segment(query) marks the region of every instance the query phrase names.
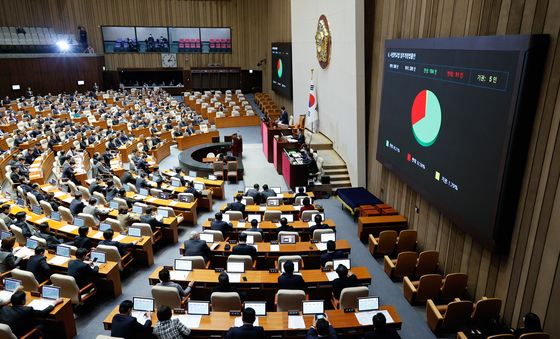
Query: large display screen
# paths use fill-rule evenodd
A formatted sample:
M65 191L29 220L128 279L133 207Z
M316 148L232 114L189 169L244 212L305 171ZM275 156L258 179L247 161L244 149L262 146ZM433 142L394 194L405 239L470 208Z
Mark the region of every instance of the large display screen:
M455 223L487 246L495 248L503 241L508 242L516 207L520 177L519 170L524 168L526 162L511 162L522 153L526 154L527 135L530 130L534 110L522 109L533 95L525 87L534 49L542 52L543 48L533 48L537 37L525 36L502 36L443 39L391 40L385 42L385 59L377 153L377 159L414 189L436 206ZM532 82L533 88L538 82Z
M272 83L271 87L273 91L287 98L292 98L292 60L291 43L272 43L271 49L272 63L271 61L272 73Z

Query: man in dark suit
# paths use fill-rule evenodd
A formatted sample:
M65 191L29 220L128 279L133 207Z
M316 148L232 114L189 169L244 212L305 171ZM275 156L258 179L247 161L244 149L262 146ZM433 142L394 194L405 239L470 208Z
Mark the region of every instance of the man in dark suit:
M250 220L251 228L247 229L247 231L263 233L263 229L258 228L258 226L259 222L255 219Z
M181 174L181 169L180 167L176 167L175 170L175 175L174 173L173 178L176 178L180 180L182 186L184 186L186 185L186 181L185 180Z
M38 326L37 318L43 319L47 317L54 308L56 306L50 305L41 311L35 310L31 307L25 306L26 302L26 293L23 291L17 291L12 294L10 301L11 301L11 306L5 306L0 309L0 323L7 324L18 338L26 334L34 328ZM56 304L61 303L63 299L57 299Z
M280 116L278 120L278 123L286 125L290 124L289 123L289 117L288 113L283 105L281 108L281 112Z
M256 203L257 203L256 198L257 200L257 196L261 193L259 193L259 188L260 188L259 184L254 184L253 188L249 189L245 194L247 196L249 196L253 198Z
M135 242L131 243L124 244L117 241L112 240L114 234L114 230L110 229L103 232L103 236L104 240L99 242L99 244L109 246L113 246L117 247L118 250L120 255L123 256L127 253L127 250L132 249L134 246L138 241L137 239Z
M113 181L109 181L107 184L107 188L105 193L105 197L106 201L110 201L117 195L119 191L114 185ZM124 182L123 183L123 185L126 185Z
M325 263L333 260L334 259L341 259L345 257L343 253L341 251L337 251L336 248L336 242L330 239L327 243L327 252L323 253L320 257L321 267L325 267Z
M121 178L120 179L122 184L125 185L128 183L135 183L135 180L130 172L131 171L124 171L124 172Z
M326 224L322 224L322 218L320 214L316 214L314 218L315 225L314 225L309 228L309 232L312 236L313 234L313 232L318 229L327 229L331 228L327 225Z
M301 275L294 274L294 263L289 260L284 263L283 268L284 272L278 278L278 289L299 290L306 290L305 282ZM281 267L278 268L281 269Z
M276 228L276 233L278 233L281 231L295 231L294 227L289 225L287 219L284 217L283 216L280 220L280 227Z
M140 172L140 173L137 177L135 182L135 186L138 191L140 191L140 189L147 188L148 188L148 185L146 180L145 179L146 175L144 172Z
M337 339L338 337L335 330L329 323L327 319L324 318L320 319L316 319L313 325L308 332L305 339L317 339L321 338L332 339Z
M32 225L31 227L26 221L26 214L24 211L20 211L15 214L16 222L15 220L14 225L21 228L22 230L23 235L27 238L28 238L37 233L37 232Z
M72 215L76 216L80 213L82 213L85 206L84 202L82 200L82 193L77 191L74 195L74 199L71 202L69 208L72 214Z
M270 197L274 197L276 196L276 192L274 190L270 189L269 188L267 184L264 184L263 187L263 191L260 193L263 197L263 203L266 202L267 198Z
M238 236L238 240L239 244L233 247L232 252L232 254L239 255L247 255L251 256L252 259L255 260L258 254L257 250L254 246L246 244L247 238L247 234L241 232Z
M231 327L225 337L225 339L260 339L265 338L265 333L263 327L259 326L252 326L256 318L255 311L253 308L248 307L243 310L242 318L243 324L241 327Z
M364 337L364 339L399 339L401 338L396 329L387 327L386 324L386 318L383 313L378 313L373 316L372 320L374 328L373 332L367 333Z
M105 187L101 185L103 181L101 177L99 176L98 175L95 179L95 182L94 182L90 185L89 190L90 195L93 195L93 192L98 192L102 194L106 193L105 192Z
M154 209L150 206L148 206L145 211L146 214L141 216L140 218L140 222L143 223L149 224L152 230L152 231L156 231L157 228L162 228L166 226L163 222L157 220L153 215Z
M306 197L308 196L306 192L305 194L305 189L304 187L300 187L299 186L298 191L295 195L295 197L303 196Z
M116 337L121 337L127 339L131 339L143 336L152 332L151 325L151 312L147 312L146 315L148 319L143 325L138 322L136 318L132 316L133 302L129 300L124 300L119 307L119 313L113 317L111 325L111 336Z
M341 292L344 288L351 287L356 287L360 285L358 280L356 276L350 272L346 266L341 264L336 268L336 272L339 278L334 279L332 282L333 296L338 300L340 297Z
M198 232L192 232L190 235L190 239L184 242L184 251L183 255L188 256L203 256L206 261L209 259L211 252L208 246L204 240L200 240L200 236Z
M78 249L82 248L87 250L88 251L90 250L92 246L91 239L88 238L87 235L89 231L89 227L84 226L80 226L78 230L78 235L70 244L78 248Z
M89 250L84 248L79 248L76 252L76 260L71 260L68 264L68 270L67 274L75 279L77 284L80 289L92 282L94 278L99 270L99 268L95 266L86 264L84 260Z
M241 195L237 195L235 198L236 201L233 202L228 204L224 210L225 211L238 211L243 213L245 210L245 205L241 202L243 198L243 196Z
M41 283L45 281L50 277L51 273L50 267L46 261L45 254L45 248L40 246L35 247L35 255L31 256L28 261L26 270L33 273L37 281Z
M198 191L194 188L194 186L193 182L189 181L188 183L187 181L187 188L185 191L185 193L191 193L196 198L200 198L202 195L202 193Z
M54 234L50 233L50 228L48 222L44 222L39 225L39 232L35 235L38 237L44 239L47 243L47 248L53 250L57 248L55 247L63 243L63 240L55 237Z
M232 230L232 226L233 227L231 223L228 223L222 220L223 217L221 212L217 212L215 215L215 219L211 222L211 229L221 231L224 236L228 231Z

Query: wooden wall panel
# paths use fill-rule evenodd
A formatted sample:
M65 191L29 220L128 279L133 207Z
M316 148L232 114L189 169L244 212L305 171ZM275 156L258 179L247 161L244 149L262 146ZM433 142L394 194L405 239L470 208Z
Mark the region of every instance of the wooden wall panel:
M411 228L418 230L419 244L422 249L435 249L440 251L440 265L445 273L462 271L469 274L468 290L471 297L496 296L503 299L503 319L516 327L525 313L531 311L536 312L544 322L545 329L554 337L560 337L560 282L560 249L557 244L560 237L560 92L560 1L536 0L381 0L375 2L374 16L366 16L366 31L373 27L372 41L367 43L366 62L372 62L371 70L367 70L369 116L368 147L368 188L408 217ZM435 208L376 161L377 136L383 67L384 39L512 34L525 34L544 33L552 36L540 95L518 208L516 218L509 255L497 255L482 247L476 240L453 225L444 212ZM419 207L419 215L415 211L415 207Z

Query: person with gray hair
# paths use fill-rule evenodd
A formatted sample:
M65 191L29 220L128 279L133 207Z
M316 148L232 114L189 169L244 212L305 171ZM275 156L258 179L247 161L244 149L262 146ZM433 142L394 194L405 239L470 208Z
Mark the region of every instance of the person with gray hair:
M195 231L189 235L189 240L184 241L184 251L183 256L202 256L208 262L210 255L210 249L204 240L200 240L199 232Z

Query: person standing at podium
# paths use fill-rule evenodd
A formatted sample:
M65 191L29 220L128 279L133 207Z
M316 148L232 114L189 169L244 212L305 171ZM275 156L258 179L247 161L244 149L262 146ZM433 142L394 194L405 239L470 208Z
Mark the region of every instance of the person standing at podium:
M281 113L279 118L277 122L284 125L288 125L289 123L289 117L288 113L283 105L281 108Z

